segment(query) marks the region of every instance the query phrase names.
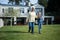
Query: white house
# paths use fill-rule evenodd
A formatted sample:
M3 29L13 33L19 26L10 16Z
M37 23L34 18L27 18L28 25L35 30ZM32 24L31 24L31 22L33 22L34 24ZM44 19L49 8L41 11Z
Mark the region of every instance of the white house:
M15 19L12 20L16 20L14 21L18 23L16 24L24 24L28 13L29 6L27 5L14 5L4 4L0 4L0 18L7 18L5 17L9 18L7 17L11 18L11 15L4 16L7 15L4 13L8 11L5 9L7 9L12 10L10 9L18 10L16 15L17 15ZM39 10L41 12L43 16L43 21L44 19L44 6L40 5L37 3L35 5L34 3L35 9L36 14ZM12 17L14 17L13 15ZM8 13L9 13L10 12L8 12Z

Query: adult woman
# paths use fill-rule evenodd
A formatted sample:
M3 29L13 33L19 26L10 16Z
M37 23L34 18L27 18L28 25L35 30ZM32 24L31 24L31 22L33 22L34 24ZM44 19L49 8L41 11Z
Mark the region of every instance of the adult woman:
M36 15L35 11L35 7L33 5L31 8L31 11L29 12L27 20L28 20L29 24L29 28L28 32L32 31L30 32L33 33L34 33L34 24Z

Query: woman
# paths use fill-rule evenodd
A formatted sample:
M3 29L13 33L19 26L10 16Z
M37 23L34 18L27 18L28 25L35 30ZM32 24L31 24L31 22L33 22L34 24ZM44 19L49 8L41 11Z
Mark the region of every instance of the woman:
M28 20L29 24L29 28L28 32L32 31L30 32L33 33L34 33L34 24L36 15L35 11L35 7L33 5L31 8L31 11L29 12L27 20Z

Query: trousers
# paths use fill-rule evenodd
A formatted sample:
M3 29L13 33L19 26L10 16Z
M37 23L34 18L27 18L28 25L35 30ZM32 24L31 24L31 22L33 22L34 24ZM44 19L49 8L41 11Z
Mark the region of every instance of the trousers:
M43 20L39 19L38 20L38 32L40 33L41 28L43 24Z
M34 33L34 22L29 22L29 33L31 30L31 33Z

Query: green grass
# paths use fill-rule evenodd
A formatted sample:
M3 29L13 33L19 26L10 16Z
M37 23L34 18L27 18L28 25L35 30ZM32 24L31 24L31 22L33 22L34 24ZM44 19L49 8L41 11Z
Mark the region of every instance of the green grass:
M41 28L41 33L43 34L38 34L38 26L35 26L34 29L34 34L29 33L27 32L28 30L28 26L26 25L21 25L19 26L11 26L13 27L9 26L5 26L1 28L0 29L0 40L60 40L60 25L43 25L42 30Z

